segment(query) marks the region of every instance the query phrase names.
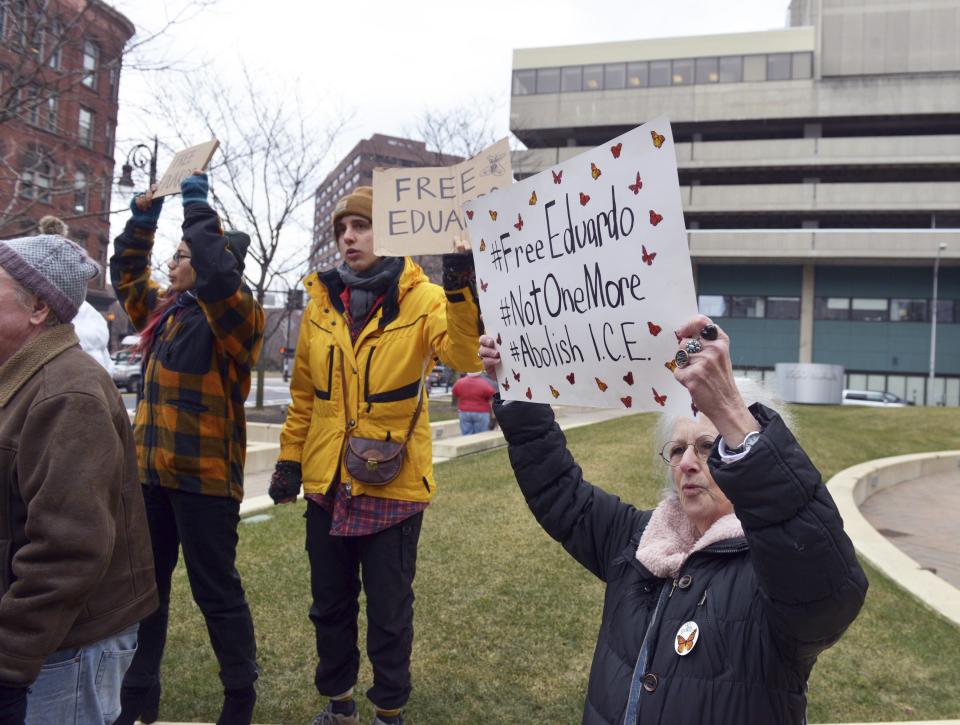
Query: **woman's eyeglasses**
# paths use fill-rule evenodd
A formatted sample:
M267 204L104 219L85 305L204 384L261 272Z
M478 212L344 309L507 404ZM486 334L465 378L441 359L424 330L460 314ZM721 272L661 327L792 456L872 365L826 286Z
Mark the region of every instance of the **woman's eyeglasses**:
M179 264L181 260L187 259L188 260L192 258L190 254L183 253L178 250L172 256L172 260L174 264Z
M716 436L704 435L697 438L695 442L677 441L669 441L660 449L660 457L668 464L675 467L679 466L688 447L692 446L697 457L704 462L708 459L716 439Z

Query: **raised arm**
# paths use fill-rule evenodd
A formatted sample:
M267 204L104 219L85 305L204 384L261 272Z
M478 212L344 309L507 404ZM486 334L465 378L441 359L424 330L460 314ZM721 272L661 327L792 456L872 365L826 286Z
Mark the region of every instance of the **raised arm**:
M111 283L120 302L135 328L141 331L145 326L151 312L156 305L161 293L159 285L151 279L150 257L153 247L158 220L163 206L163 198L153 198L154 186L149 192L135 196L130 205L132 214L121 233L114 239L114 253L110 260Z
M477 355L477 337L482 331L477 296L473 280L474 274L473 258L470 253L443 254L443 286L446 300L431 311L425 327L426 347L434 350L442 362L455 370L466 372L474 372L482 369Z

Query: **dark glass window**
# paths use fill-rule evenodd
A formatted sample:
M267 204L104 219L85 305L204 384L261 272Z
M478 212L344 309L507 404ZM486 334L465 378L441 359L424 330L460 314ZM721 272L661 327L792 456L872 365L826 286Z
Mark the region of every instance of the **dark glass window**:
M766 317L769 319L800 319L800 297L787 297L769 296L766 300Z
M731 317L738 318L764 318L765 309L764 298L759 296L731 296Z
M793 79L810 79L812 75L813 58L812 53L806 52L792 53L792 75Z
M519 70L514 72L513 77L513 85L512 94L516 96L522 95L526 95L535 93L536 74L536 70Z
M820 320L846 320L850 319L850 298L826 297L817 297L815 299L814 318Z
M548 69L539 69L537 72L536 93L557 93L560 89L560 68L550 68Z
M617 64L609 64L604 67L604 89L621 89L625 87L626 83L626 65L622 63Z
M743 80L746 82L761 82L766 80L767 63L765 55L749 55L744 57L743 64Z
M694 63L693 59L681 59L672 61L672 85L689 85L693 83L694 69Z
M699 58L696 60L695 77L695 83L702 84L715 83L719 81L718 58Z
M790 80L792 75L792 55L788 53L767 54L767 70L766 75L768 81L785 80Z
M604 67L601 65L589 65L583 67L583 72L582 87L584 91L600 90L604 88Z
M566 67L562 69L561 76L561 86L560 90L563 92L577 92L581 90L582 69L579 65L574 67Z
M888 303L888 299L878 298L853 298L851 301L850 319L857 321L889 321Z
M671 83L671 61L652 61L649 65L649 85L652 87L658 87L669 86Z
M698 308L701 314L705 315L712 318L728 316L729 310L729 301L725 296L719 295L699 295L698 300Z
M937 300L937 323L955 323L958 321L957 312L957 308L960 307L960 301L948 300Z
M925 299L890 299L890 320L894 322L908 321L917 322L923 322L928 320L928 301Z
M737 82L741 82L743 77L742 56L728 56L719 58L719 82L724 83Z
M627 87L631 88L648 87L648 63L644 62L627 63Z

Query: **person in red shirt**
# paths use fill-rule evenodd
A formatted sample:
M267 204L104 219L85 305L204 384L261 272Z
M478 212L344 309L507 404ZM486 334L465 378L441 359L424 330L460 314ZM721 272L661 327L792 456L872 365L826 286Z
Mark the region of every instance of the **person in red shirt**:
M461 435L467 435L489 431L491 400L496 391L481 373L469 373L454 384L452 394L457 400L459 416Z

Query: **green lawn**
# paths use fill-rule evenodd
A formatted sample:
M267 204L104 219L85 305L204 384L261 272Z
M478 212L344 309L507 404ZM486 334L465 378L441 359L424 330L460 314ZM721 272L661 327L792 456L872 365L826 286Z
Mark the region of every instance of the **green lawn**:
M412 725L445 725L455 723L578 723L601 609L602 586L568 557L533 521L515 485L504 449L438 466L439 492L426 515L418 562L415 646L413 660L414 693L405 714ZM960 718L960 630L935 616L876 571L868 568L871 586L863 612L841 642L822 656L809 683L811 722ZM306 723L323 705L313 687L314 637L308 618L308 571L303 545L303 503L270 511L271 521L241 526L239 565L254 614L262 672L256 723ZM798 436L826 478L853 463L882 456L957 447L960 409L894 409L798 407ZM175 577L169 639L163 673L162 720L215 720L221 699L217 670L201 616L191 599L182 566ZM570 446L589 479L647 508L656 504L663 472L652 457L651 415L639 415L571 432ZM358 689L364 724L373 716L362 693L372 682L365 656Z

